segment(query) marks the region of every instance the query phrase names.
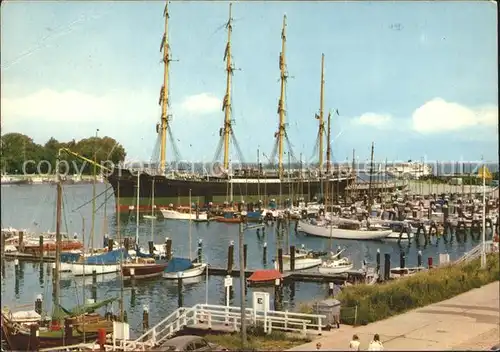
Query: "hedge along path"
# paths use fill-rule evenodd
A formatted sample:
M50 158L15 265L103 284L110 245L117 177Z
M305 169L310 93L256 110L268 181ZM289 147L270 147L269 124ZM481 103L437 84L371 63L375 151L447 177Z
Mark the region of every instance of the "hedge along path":
M487 267L484 271L480 267L480 258L470 262L436 268L420 272L410 276L375 285L360 284L344 288L336 298L341 301L343 307L357 307L357 324L366 324L385 319L409 310L439 302L448 299L472 289L477 288L500 279L500 267L498 253L490 253L487 258ZM342 324L354 325L354 316L345 310L341 310L341 320Z

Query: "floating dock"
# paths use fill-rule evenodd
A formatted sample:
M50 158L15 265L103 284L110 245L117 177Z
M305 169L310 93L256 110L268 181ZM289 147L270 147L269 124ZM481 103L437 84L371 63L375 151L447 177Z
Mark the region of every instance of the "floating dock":
M360 280L365 277L365 273L360 271L354 270L339 274L323 274L314 269L305 269L307 270L285 271L283 273L283 278L286 282L287 280L298 281L327 282L332 282L336 283L338 282L342 283L349 279L356 279ZM208 266L208 274L215 276L224 276L228 275L232 277L240 277L240 269L233 269L228 271L227 268ZM263 270L265 269L245 269L245 278L251 275L256 271Z
M45 255L41 256L36 254L27 253L15 252L6 252L2 254L2 257L8 260L13 260L17 259L21 261L39 262L41 262L39 261L52 263L55 262L55 256L53 255Z

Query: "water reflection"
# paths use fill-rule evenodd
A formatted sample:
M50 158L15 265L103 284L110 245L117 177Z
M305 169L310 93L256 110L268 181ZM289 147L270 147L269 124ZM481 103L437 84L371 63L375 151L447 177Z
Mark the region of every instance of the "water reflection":
M361 267L363 261L374 264L379 248L382 259L386 253L391 255L391 267L399 266L399 253L404 252L406 266L417 266L417 252L421 249L424 265L430 256L437 262L439 253L449 253L451 260L455 260L478 243L481 234L471 236L466 232L435 239L427 244L423 236L410 241L353 241L312 237L295 232L293 222L280 240L296 247L304 246L317 251L329 251L338 247L345 248L344 254L352 259L356 269ZM177 281L160 278L147 281L124 281L123 300L133 332L142 332L142 305L148 304L150 308L150 327L178 308L180 291L184 307L205 301L208 287L208 304L225 304L224 277L211 276L208 280L204 276L183 280L181 291L177 285ZM174 255L187 257L196 251L198 239L203 242L203 258L213 267L226 267L228 246L232 240L236 245L234 259L238 268L238 225L215 223L192 223L192 248L189 250L188 231L189 222L157 220L154 227L153 239L155 243L165 243L166 236L172 239ZM52 273L50 264L19 265L16 271L12 261L3 261L1 266L2 282L2 304L7 305L31 304L37 294L42 293L46 298L44 304L46 310L51 311ZM2 194L2 203L6 198L16 206L2 207L2 222L17 228L30 227L38 232L53 228L53 207L41 207L33 201L33 192L47 203L55 201L55 190L43 185L35 187L19 187L10 196ZM121 280L116 274L98 275L95 287L91 277L61 277L61 304L71 307L82 302L84 296L90 298L93 294L99 299L115 296L120 298ZM249 270L270 267L277 251L276 226L269 226L263 231L247 230L244 236L248 251L247 262ZM326 297L328 293L328 285L308 282L295 282L283 287L282 305L291 309L305 302ZM103 244L103 234L108 233L111 238L116 238L116 217L114 213L114 200L111 196L106 206L109 228L103 229L103 208L98 209L95 227L95 244ZM91 199L91 188L87 185L65 187L66 209L75 209ZM91 209L89 204L73 213L64 211L69 233L81 233L82 217L85 222L85 228L90 229ZM121 235L135 237L136 227L135 218L123 216L120 221ZM151 236L151 221L139 218L140 244L146 246ZM234 278L231 293L231 304L239 305L239 278ZM248 287L246 295L247 306L251 306L252 292L265 289ZM106 185L98 185L97 193L101 193ZM274 288L268 289L273 300ZM11 209L25 209L21 213Z

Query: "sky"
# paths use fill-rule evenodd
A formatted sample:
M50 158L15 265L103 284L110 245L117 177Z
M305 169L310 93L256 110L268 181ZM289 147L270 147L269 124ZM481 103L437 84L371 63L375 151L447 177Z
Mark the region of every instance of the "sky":
M314 115L319 112L321 55L325 54L325 112L338 110L339 115L332 114L332 158L336 161L351 159L353 148L358 159L367 160L374 141L376 160L480 160L498 161L498 106L497 15L496 4L490 1L432 2L255 2L233 2L232 58L236 69L233 78L233 130L245 161L255 161L259 149L261 162L271 156L279 121L277 111L280 88L279 58L283 15L287 15L287 42L286 57L289 76L286 95L287 131L294 155L305 161L319 160L317 154L313 154L319 127ZM20 132L43 144L51 137L63 141L86 138L96 134L113 137L125 147L128 160L148 160L159 152L155 127L160 117L159 94L163 79L160 44L164 30L163 1L124 2L86 1L31 2L7 1L1 5L1 102L2 134ZM174 2L170 4L169 35L172 55L170 91L171 95L172 132L183 161L213 161L224 117L221 107L226 85L224 54L227 36L224 25L228 18L229 2ZM167 159L175 159L172 145L167 142ZM242 159L231 145L231 160Z

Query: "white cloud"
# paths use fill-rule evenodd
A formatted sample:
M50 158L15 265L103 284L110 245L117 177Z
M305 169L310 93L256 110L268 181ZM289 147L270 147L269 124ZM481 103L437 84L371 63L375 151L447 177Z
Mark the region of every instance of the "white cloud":
M100 130L99 134L113 137L124 145L127 151L131 145L139 145L137 152L150 154L149 150L154 143L155 134L155 123L159 120L160 112L157 103L157 93L142 91L116 91L102 96L76 91L59 91L45 89L22 96L15 96L8 92L2 91L1 103L2 133L18 132L29 135L38 143L44 143L51 137L61 140L65 140L87 138L95 134L96 128Z
M221 104L221 100L212 94L208 93L199 93L201 94L192 95L185 98L183 100L180 104L180 111L188 113L194 115L204 115L212 113L221 110L222 106Z
M457 131L471 127L492 126L498 124L498 108L494 106L486 106L478 108L471 108L455 103L447 102L440 98L435 98L415 110L412 116L412 124L415 131L423 134L440 133L450 131Z
M70 120L85 121L97 121L101 119L114 116L119 109L119 103L108 97L99 97L88 94L75 91L58 92L46 89L23 97L10 98L2 97L1 112L3 119L13 120L26 119L40 119L47 122L58 122Z
M378 127L380 128L388 126L392 120L391 116L387 114L380 114L374 113L368 112L370 113L365 113L358 117L359 118L354 119L354 123L360 125L365 125L374 127Z

